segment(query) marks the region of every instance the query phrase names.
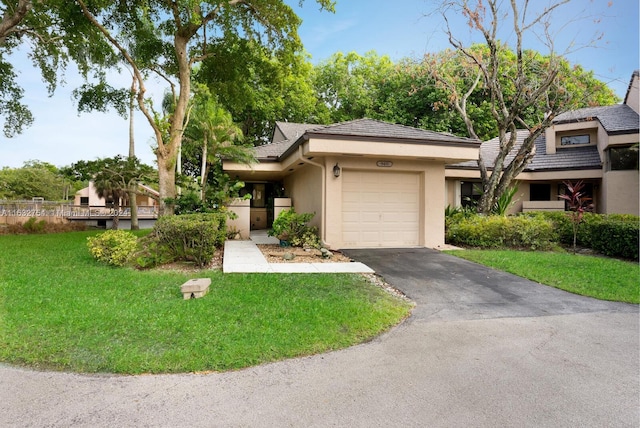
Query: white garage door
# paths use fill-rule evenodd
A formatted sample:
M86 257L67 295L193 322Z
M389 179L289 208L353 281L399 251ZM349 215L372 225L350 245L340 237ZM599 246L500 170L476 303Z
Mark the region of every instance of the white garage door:
M343 171L342 216L343 244L345 248L395 247L418 246L419 242L419 226L420 222L419 209L419 174L408 173Z

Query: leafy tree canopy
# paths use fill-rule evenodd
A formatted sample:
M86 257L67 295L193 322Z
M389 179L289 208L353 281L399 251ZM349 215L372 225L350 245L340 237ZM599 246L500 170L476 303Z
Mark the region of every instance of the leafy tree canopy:
M100 79L104 77L103 69L115 65L117 58L98 33L84 18L80 10L70 5L68 0L50 0L44 1L22 0L1 0L0 5L0 113L4 120L3 131L5 136L10 137L20 133L34 122L34 118L27 105L23 103L24 89L17 83L17 74L12 61L11 55L19 50L26 52L34 67L38 68L50 94L54 92L59 82L63 79L64 73L69 62L74 62L83 76L92 76Z
M24 162L23 168L10 168L6 167L0 170L0 199L11 200L30 200L35 197L41 197L49 201L64 201L82 187L83 183L75 180L71 180L64 175L63 172L52 164L35 160Z
M462 136L470 136L463 118L453 105L453 100L469 89L477 77L477 70L469 59L454 50L448 49L437 53L428 54L421 60L405 58L394 64L386 57L380 57L374 51L362 56L352 52L348 54L336 53L328 60L314 67L314 88L332 123L366 117L442 132L448 132ZM562 84L549 89L548 97L557 103L562 102L565 109L573 109L598 105L612 105L620 100L609 87L580 66L561 60L558 82ZM480 80L469 94L466 103L467 114L473 122L475 133L483 141L496 137L498 133L497 126L491 112L490 95ZM501 53L503 71L500 76L506 98L513 97L515 92L513 71L516 67L516 57L513 51L504 49ZM525 53L527 60L527 76L533 77L548 65L549 58L528 49ZM541 120L548 110L545 101L530 106L523 113L524 121L530 123ZM476 44L470 50L480 55L488 55L485 45ZM446 83L436 78L441 73L451 78L451 83Z

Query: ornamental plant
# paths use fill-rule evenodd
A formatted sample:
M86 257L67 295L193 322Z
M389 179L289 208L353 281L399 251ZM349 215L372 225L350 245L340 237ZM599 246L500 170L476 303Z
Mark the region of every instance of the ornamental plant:
M109 230L96 236L87 238L89 250L92 256L99 261L116 266L123 266L127 264L137 249L137 237L132 233L122 230Z
M581 180L580 180L574 184L569 181L564 181L563 183L566 187L566 193L558 196L567 202L570 211L567 214L572 222L573 240L573 252L576 253L577 249L577 242L578 228L581 222L583 221L584 213L593 211L592 197L589 197L583 190L586 184Z
M288 241L292 246L319 247L319 240L317 234L317 228L307 225L315 215L315 213L297 213L294 208L286 210L283 210L274 221L272 227L268 232L269 236L274 236L283 241Z

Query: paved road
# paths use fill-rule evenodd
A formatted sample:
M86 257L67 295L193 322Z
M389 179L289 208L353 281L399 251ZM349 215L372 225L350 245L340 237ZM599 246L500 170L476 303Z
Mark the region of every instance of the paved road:
M418 303L412 317L399 327L369 343L336 352L270 364L231 373L146 376L92 376L34 371L0 366L0 426L57 426L278 427L460 427L530 426L569 427L640 427L639 307L582 298L428 250L368 250L349 253L376 270Z

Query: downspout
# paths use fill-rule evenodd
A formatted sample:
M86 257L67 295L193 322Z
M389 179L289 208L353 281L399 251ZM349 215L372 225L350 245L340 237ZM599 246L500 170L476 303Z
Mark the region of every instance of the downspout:
M332 246L326 242L326 169L324 165L307 159L303 156L302 149L302 145L298 145L298 151L299 157L302 162L315 166L320 168L322 172L322 187L321 191L322 197L322 212L321 229L322 233L321 240L324 245L328 247Z

